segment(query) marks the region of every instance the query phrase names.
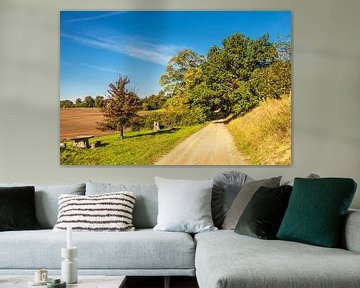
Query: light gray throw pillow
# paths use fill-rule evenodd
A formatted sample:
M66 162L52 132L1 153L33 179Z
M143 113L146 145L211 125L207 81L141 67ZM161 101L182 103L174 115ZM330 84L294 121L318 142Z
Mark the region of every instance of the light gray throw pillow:
M281 176L277 177L255 181L252 181L244 184L234 200L224 220L222 227L228 230L234 230L238 221L239 221L240 217L245 209L250 200L257 190L262 186L272 188L278 187L281 179Z
M155 182L158 189L158 202L159 208L157 220L157 224L154 228L154 230L183 232L194 233L217 230L213 223L211 212L211 203L213 180L204 180L200 181L192 180L184 180L166 179L158 177L155 177Z

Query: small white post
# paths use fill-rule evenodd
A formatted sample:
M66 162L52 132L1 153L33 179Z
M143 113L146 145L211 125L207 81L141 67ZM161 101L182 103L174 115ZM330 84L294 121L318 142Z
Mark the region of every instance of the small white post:
M73 248L72 247L72 226L68 225L67 228L67 249Z

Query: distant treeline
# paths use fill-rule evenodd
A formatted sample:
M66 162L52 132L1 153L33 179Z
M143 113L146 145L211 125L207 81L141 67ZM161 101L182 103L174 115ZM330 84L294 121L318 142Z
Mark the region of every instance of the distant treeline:
M104 105L105 97L103 96L97 96L94 98L91 96L87 96L82 99L81 98L77 98L75 101L67 100L61 100L60 103L60 107L63 108L76 108L74 107L81 108L95 108L93 107L99 108L103 106Z
M95 97L95 98L91 96L87 96L82 99L78 97L75 101L67 100L60 100L60 108L100 108L105 105L106 97L100 95ZM152 95L139 100L141 103L142 110L146 111L150 110L154 110L161 109L167 100L165 96L161 92L157 95Z

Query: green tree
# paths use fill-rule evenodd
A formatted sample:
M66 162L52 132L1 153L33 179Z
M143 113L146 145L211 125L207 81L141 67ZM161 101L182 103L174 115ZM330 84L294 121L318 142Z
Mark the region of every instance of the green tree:
M242 81L239 84L238 88L232 91L230 99L232 100L231 112L237 115L248 112L251 109L257 105L258 105L259 101L256 97L251 91L249 87L246 82Z
M75 106L78 107L83 107L83 102L81 98L77 98L75 101Z
M100 122L99 125L100 129L105 130L109 130L120 131L120 136L122 140L124 137L124 129L131 126L137 116L137 112L141 107L141 103L137 95L133 91L129 91L125 86L131 82L127 76L124 77L120 76L118 80L114 84L110 82L108 91L109 95L105 100L105 105L100 109L104 117L104 121Z
M267 67L263 69L258 69L260 68L254 70L249 81L249 84L253 92L260 101L270 98L278 99L285 95L289 95L291 90L291 44L289 39L286 40L279 40L275 45L277 52L277 58L272 64Z
M278 59L284 61L291 62L291 39L289 34L285 39L282 39L280 37L275 45L277 50L278 55Z
M83 106L87 108L91 108L95 106L95 102L94 98L91 97L91 96L87 96L84 98L83 105Z
M74 103L70 100L61 100L60 103L60 107L63 108L70 108L74 107Z
M202 76L202 80L196 87L192 88L191 97L193 103L201 103L202 107L207 107L207 115L210 117L223 117L233 113L239 114L241 109L247 110L257 104L257 100L252 93L248 82L251 77L254 70L259 69L264 69L276 61L277 53L276 46L269 41L269 35L266 34L258 39L253 40L239 33L235 33L222 41L222 47L215 46L211 47L207 55L207 61L201 66ZM248 101L252 102L245 105Z
M270 98L278 99L285 95L289 95L291 88L291 63L287 61L277 61L270 66L264 69L256 69L253 73L252 77L249 81L249 84L253 92L260 101Z
M98 95L97 97L96 95L94 106L97 108L101 108L104 104L104 96L102 96Z
M147 98L148 102L149 110L154 110L161 109L165 102L166 102L166 98L160 94L155 95L153 94Z
M166 72L161 76L160 80L160 84L164 87L164 91L167 95L172 96L179 92L184 92L185 88L185 74L189 69L198 67L203 64L205 60L204 56L200 55L189 49L186 49L179 52L174 56L169 61L165 68Z

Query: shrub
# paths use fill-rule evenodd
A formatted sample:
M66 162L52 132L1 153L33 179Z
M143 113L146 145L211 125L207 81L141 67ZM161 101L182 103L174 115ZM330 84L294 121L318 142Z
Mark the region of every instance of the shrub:
M206 117L200 108L196 107L193 109L188 109L180 111L156 111L139 116L135 123L133 123L132 130L148 129L152 129L154 122L159 122L161 128L168 128L182 126L189 126L206 122Z

